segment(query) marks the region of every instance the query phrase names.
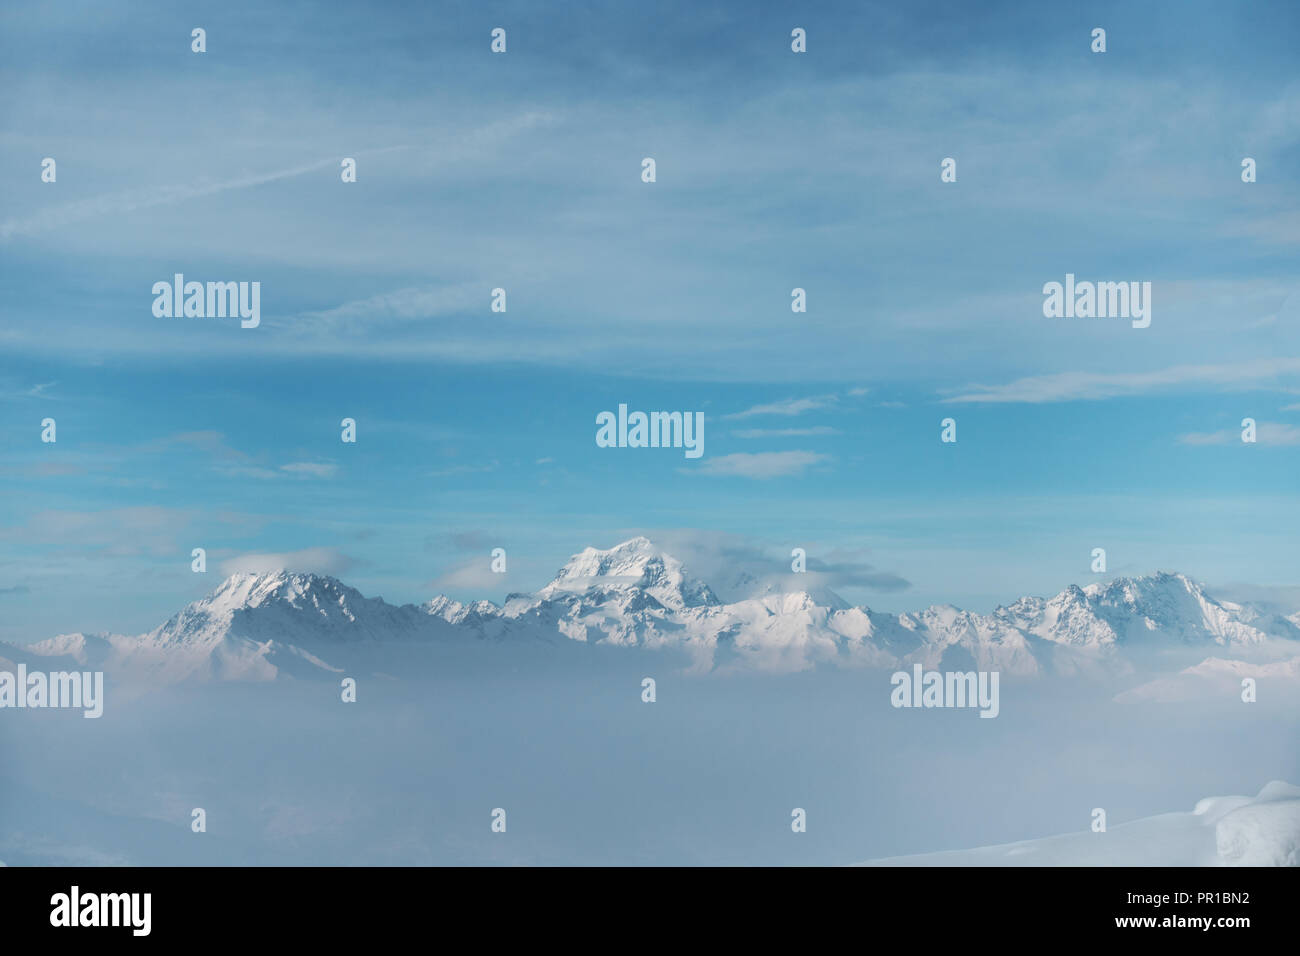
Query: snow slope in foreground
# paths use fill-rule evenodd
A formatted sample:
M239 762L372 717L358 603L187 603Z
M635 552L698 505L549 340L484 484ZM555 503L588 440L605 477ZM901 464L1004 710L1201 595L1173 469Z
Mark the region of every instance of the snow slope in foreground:
M1239 796L1213 797L1200 800L1192 812L1162 814L1111 827L1105 833L1083 832L966 850L876 859L857 865L874 866L1300 866L1300 787L1273 780L1254 798Z

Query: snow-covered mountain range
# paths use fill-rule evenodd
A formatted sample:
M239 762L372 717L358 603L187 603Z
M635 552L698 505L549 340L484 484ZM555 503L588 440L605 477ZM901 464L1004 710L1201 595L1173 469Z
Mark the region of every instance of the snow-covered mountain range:
M281 676L323 676L354 666L375 648L467 648L479 643L572 646L584 643L682 651L692 671L733 670L796 671L821 666L895 668L920 663L928 668L996 670L1009 675L1129 673L1142 660L1176 651L1186 667L1188 654L1245 655L1265 647L1293 648L1289 655L1300 655L1300 613L1287 618L1209 596L1201 585L1180 574L1162 573L1067 589L1051 598L1023 597L986 615L942 605L900 615L851 606L829 590L768 593L728 603L647 539L639 536L605 551L589 548L572 557L549 584L533 594L511 594L501 607L485 600L466 605L441 595L423 605L391 605L325 575L280 572L235 575L149 633L140 636L67 634L31 645L0 644L0 663L22 661L49 669L93 666L166 684L185 679L269 680Z
M868 861L865 865L888 866L1181 866L1300 866L1300 788L1282 781L1271 781L1255 797L1241 796L1208 797L1199 801L1191 812L1167 813L1120 824L1101 834L1091 830L962 851L941 852Z

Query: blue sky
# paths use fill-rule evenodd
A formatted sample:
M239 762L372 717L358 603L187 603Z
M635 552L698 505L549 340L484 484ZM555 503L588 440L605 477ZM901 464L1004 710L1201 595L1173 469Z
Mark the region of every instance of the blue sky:
M805 547L847 599L897 611L947 601L976 609L1090 580L1090 549L1105 546L1112 575L1176 568L1232 592L1296 606L1300 408L1300 103L1294 4L905 5L827 4L812 12L765 4L218 5L9 4L0 15L0 77L9 93L0 120L0 639L31 640L70 630L142 631L215 585L223 571L276 561L328 572L396 602L536 589L573 551L645 532L712 578L742 565L788 567L790 547ZM618 406L705 412L705 457L689 462L678 449L597 449L594 416ZM173 276L262 283L262 325L153 317L150 287ZM1044 319L1041 287L1066 275L1153 283L1151 328L1116 319ZM507 548L509 574L488 573L490 548ZM208 548L209 573L190 573L190 548ZM1245 416L1262 423L1257 445L1237 439ZM957 418L958 443L939 443L939 420ZM508 53L487 51L494 26L508 29ZM1089 52L1092 27L1108 29L1108 53ZM342 417L358 419L358 443L339 442ZM808 30L808 54L790 53L792 27ZM357 158L358 182L340 183L341 157ZM208 53L190 53L192 27L208 30ZM939 161L957 158L958 182L940 183ZM489 311L492 288L507 289L508 313ZM39 442L45 416L58 420L58 443ZM807 289L808 313L789 311L793 287ZM640 182L642 157L657 159L657 183ZM1257 159L1258 182L1240 182L1243 156ZM58 160L57 183L39 181L44 156Z

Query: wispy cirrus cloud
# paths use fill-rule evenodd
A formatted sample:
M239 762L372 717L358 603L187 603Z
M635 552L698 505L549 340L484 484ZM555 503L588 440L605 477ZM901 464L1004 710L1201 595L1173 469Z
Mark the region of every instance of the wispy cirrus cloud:
M410 287L374 295L363 299L353 300L325 310L303 313L301 317L316 331L322 324L330 326L361 321L413 321L448 315L483 307L487 290L483 283L461 283L455 285L425 288Z
M291 462L275 466L259 463L255 457L230 445L223 433L213 430L197 430L173 434L144 447L157 449L176 444L188 445L206 453L214 459L217 469L228 475L266 480L272 480L287 477L326 479L334 477L340 466L330 462Z
M7 381L0 381L0 401L28 399L39 399L43 401L57 400L57 397L49 392L59 383L55 381L35 384L27 387L12 384Z
M296 462L282 465L279 470L296 476L311 478L329 478L334 477L338 470L338 465L331 463Z
M957 395L942 399L942 403L1040 403L1113 398L1179 387L1249 388L1262 386L1284 375L1300 374L1300 357L1279 357L1233 363L1217 364L1182 365L1144 372L1067 372L1022 378L1003 385L975 385Z
M181 538L193 529L200 516L200 509L183 509L148 505L91 511L87 510L45 509L30 515L22 525L0 527L0 540L57 549L74 549L79 552L120 557L145 555L172 556L179 551Z
M217 459L225 461L246 461L250 459L249 455L234 448L227 443L223 433L213 430L197 430L176 433L159 440L156 444L163 446L170 444L186 444L203 451Z
M484 473L495 471L499 466L499 462L495 460L480 464L469 464L455 465L426 472L426 477L451 477L459 475Z
M829 426L813 426L804 428L766 429L742 429L731 432L735 437L747 439L787 437L805 437L826 436L839 434L839 430Z
M793 398L766 404L757 405L739 412L723 415L723 419L742 419L764 415L779 416L796 416L811 411L833 407L838 401L838 396L830 394L803 398Z
M708 459L697 469L682 469L715 476L732 476L759 479L768 479L800 474L811 466L830 460L830 455L801 450L793 451L750 453L736 453Z
M220 181L204 181L125 191L49 207L23 219L11 218L0 222L0 239L7 240L16 236L37 234L96 217L120 215L142 209L172 204L218 193L261 185L302 175L338 165L339 158L331 158L287 168Z
M1300 445L1300 427L1286 423L1266 422L1256 422L1256 443L1266 445ZM1242 443L1242 433L1240 429L1225 429L1217 431L1202 433L1189 433L1179 436L1179 443L1190 445L1225 445Z

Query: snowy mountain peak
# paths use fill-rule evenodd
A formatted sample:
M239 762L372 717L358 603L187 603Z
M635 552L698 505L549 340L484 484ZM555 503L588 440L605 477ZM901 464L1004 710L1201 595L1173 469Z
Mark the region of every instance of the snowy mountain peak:
M994 618L1026 632L1067 646L1100 648L1148 641L1156 636L1183 644L1211 641L1220 644L1257 644L1269 636L1252 622L1253 614L1232 602L1220 602L1207 595L1202 586L1181 573L1161 572L1137 577L1122 577L1081 587L1072 584L1051 599L1024 598L994 611Z
M606 550L589 547L572 557L558 573L555 579L536 594L539 599L548 600L570 594L591 591L641 591L651 596L666 608L679 609L687 607L715 606L721 603L709 587L688 574L679 560L661 551L645 537L638 536Z
M367 598L357 590L328 575L282 571L263 572L233 574L207 596L190 604L142 639L146 645L156 647L227 648L227 652L245 655L255 647L265 654L272 646L306 646L427 637L439 626L428 613L409 605L391 606L379 598Z
M1179 573L1160 571L1149 575L1134 577L1119 577L1108 582L1091 584L1081 590L1091 598L1098 598L1109 604L1125 604L1131 607L1144 601L1159 600L1163 596L1174 598L1184 595L1200 596L1203 588L1188 577Z
M323 601L333 604L346 603L349 598L363 599L359 592L331 576L312 573L298 573L284 570L261 573L237 573L229 577L216 589L198 603L206 606L211 610L233 610L243 607L258 607L268 603L282 602L294 608Z
M452 624L474 624L497 616L501 610L490 601L478 600L467 605L443 595L439 595L421 607L428 614Z

